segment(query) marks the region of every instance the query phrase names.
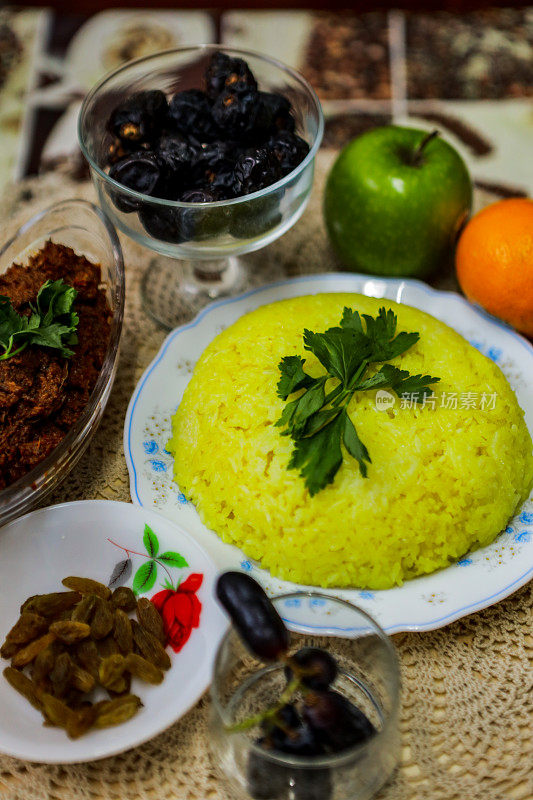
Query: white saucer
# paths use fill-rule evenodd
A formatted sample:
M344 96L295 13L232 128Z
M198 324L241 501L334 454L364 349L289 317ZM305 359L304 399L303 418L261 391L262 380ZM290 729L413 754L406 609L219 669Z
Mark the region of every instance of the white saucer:
M35 762L58 763L82 762L110 756L143 743L173 724L193 706L206 690L211 680L213 662L218 644L227 626L227 621L214 598L213 589L217 571L213 561L192 537L175 524L154 512L125 503L106 501L83 501L67 503L35 511L9 524L0 530L0 635L1 641L18 618L20 604L30 595L62 590L61 579L70 575L90 577L108 584L118 562L128 560L123 547L130 550L131 570L127 567L120 582L131 587L138 569L149 560L143 538L147 523L158 539L157 557L169 551L182 555L188 566L176 567L171 564L172 558L158 561L156 580L145 594L150 597L163 588L163 582L168 579L175 585L192 573L202 573L203 581L196 595L202 604L199 627L192 630L190 638L177 654L169 647L172 664L160 686L152 686L133 680L132 691L140 696L143 706L134 718L116 727L92 731L77 740L70 740L62 729L42 726L42 716L0 676L0 753ZM2 669L9 664L1 661Z

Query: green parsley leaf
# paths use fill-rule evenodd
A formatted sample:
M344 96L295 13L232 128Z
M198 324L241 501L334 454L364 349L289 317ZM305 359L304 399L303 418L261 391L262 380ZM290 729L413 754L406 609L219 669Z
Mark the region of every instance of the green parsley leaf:
M282 435L292 435L292 420L298 406L299 398L287 403L284 408L280 417L275 424L276 427L284 427L287 429L282 432Z
M404 393L410 395L416 403L423 402L425 398L432 395L433 391L429 384L440 382L440 378L422 374L412 375L408 375L392 387L396 394L401 397Z
M325 398L325 390L324 388L327 378L321 378L299 398L297 406L291 420L292 429L291 434L294 438L299 438L303 432L307 421L310 417L321 409Z
M414 402L421 402L426 395L433 393L429 385L437 382L441 379L427 375L411 375L408 371L399 369L389 364L384 364L379 371L369 378L359 383L355 387L356 390L364 390L382 388L392 388L398 396L405 394L413 395Z
M387 374L382 370L380 370L373 375L356 383L353 387L353 391L362 391L383 388L392 386L391 381ZM384 366L390 366L389 364Z
M74 288L63 282L64 280L60 279L54 282L48 281L43 284L39 290L36 300L36 307L32 309L40 316L42 321L41 325L49 325L54 318L67 314L71 311L77 292Z
M48 325L37 328L33 333L31 339L31 344L53 348L60 350L64 356L69 357L73 355L73 351L66 346L66 342L70 337L72 327L58 323L53 323Z
M366 323L366 333L372 341L379 342L387 342L393 338L397 325L397 317L391 309L387 310L383 307L379 309L378 316L374 318L364 313L363 317Z
M285 401L289 395L294 392L312 385L313 380L303 369L306 360L297 355L295 356L288 356L283 358L279 365L281 376L278 383L277 390L278 396Z
M315 355L331 376L336 377L346 385L351 379L363 360L369 355L371 346L367 336L352 329L339 327L330 329L323 333L315 333L308 330L304 330L304 347Z
M309 418L306 423L303 434L300 438L313 436L315 434L320 430L327 425L342 412L342 408L332 408L328 409L322 409Z
M276 425L286 425L288 429L284 435L290 435L295 439L300 437L303 432L308 418L315 414L323 406L325 399L325 384L328 377L322 377L317 379L311 379L311 384L307 391L295 400L288 403Z
M16 311L8 297L0 296L0 346L3 350L0 360L4 360L24 350L28 345L33 344L58 349L64 357L71 357L73 353L69 346L77 343L76 331L79 321L78 315L71 310L77 294L76 290L61 280L47 281L41 287L37 295L35 307L30 304L32 313L29 317Z
M384 361L393 359L401 355L405 352L412 346L418 342L420 337L418 333L411 333L401 332L392 341L383 344L379 353L380 357L375 359L378 361Z
M4 296L0 296L0 345L4 350L4 354L0 356L2 360L14 354L15 338L28 329L28 318L18 315L8 298Z
M367 335L370 339L372 343L373 362L378 362L390 360L402 354L412 346L419 340L419 334L416 332L410 333L402 332L393 338L396 330L397 322L397 317L390 308L387 312L384 307L379 310L378 316L374 319L368 315L363 315L366 322L367 330Z
M335 476L342 463L342 453L340 444L343 433L343 420L340 413L334 420L310 437L295 440L295 447L289 465L289 469L299 469L301 476L305 478L305 482L311 496L317 493L328 484L333 482Z
M282 435L290 435L294 443L294 450L288 465L288 469L299 469L312 496L332 482L342 463L342 445L358 463L361 475L366 479L371 458L368 450L359 438L354 424L348 414L347 406L355 392L389 387L399 396L409 393L416 402L421 402L432 393L431 385L441 379L427 375L414 375L385 362L379 370L368 376L367 371L371 366L400 356L420 339L418 332L401 332L396 335L397 318L393 311L382 306L375 318L344 307L340 325L319 333L304 329L304 348L314 354L326 371L326 376L312 378L303 369L305 360L297 356L285 357L279 365L281 375L278 385L278 394L285 402L294 392L303 392L296 398L287 402L280 417L275 424L282 429ZM325 385L328 380L337 381L325 394Z
M343 310L343 314L340 323L341 328L346 328L354 330L360 333L363 333L363 328L361 318L358 312L351 309L346 306Z
M344 425L343 440L346 449L358 462L362 477L367 477L367 467L365 462L372 462L366 447L359 438L354 425L349 416L345 408L342 411L342 417Z

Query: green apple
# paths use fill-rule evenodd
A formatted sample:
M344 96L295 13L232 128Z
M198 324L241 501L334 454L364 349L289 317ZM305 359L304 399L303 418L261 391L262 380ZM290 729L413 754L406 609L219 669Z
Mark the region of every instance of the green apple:
M399 276L425 276L450 259L457 234L471 212L472 186L466 165L455 149L434 132L396 126L386 126L371 130L352 141L343 149L333 166L327 181L324 202L325 220L331 241L338 254L348 268L373 274Z

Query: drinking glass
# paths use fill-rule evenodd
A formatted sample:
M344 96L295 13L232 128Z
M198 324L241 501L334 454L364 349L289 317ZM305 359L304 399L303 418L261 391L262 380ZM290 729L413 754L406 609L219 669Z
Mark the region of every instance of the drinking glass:
M214 764L228 786L230 795L241 800L319 800L366 800L374 795L390 777L397 764L399 747L398 721L400 688L398 660L392 643L376 622L366 613L348 602L312 591L302 591L281 595L272 600L291 631L290 654L304 646L313 646L325 649L335 657L339 666L339 674L332 688L344 695L363 711L377 731L364 742L334 755L299 757L264 749L254 741L262 733L257 726L247 731L231 732L229 728L277 703L287 684L282 663L265 665L251 655L231 627L220 645L216 659L212 686L211 745Z

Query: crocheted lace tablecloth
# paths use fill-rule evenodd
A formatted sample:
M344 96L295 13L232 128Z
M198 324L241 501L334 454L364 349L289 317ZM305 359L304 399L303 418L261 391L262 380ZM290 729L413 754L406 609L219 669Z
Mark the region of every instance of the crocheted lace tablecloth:
M402 742L401 764L393 780L381 792L378 800L531 800L533 796L533 590L532 583L503 602L442 629L422 634L400 634L393 637L401 662L403 689L401 722ZM115 757L92 763L67 766L35 765L0 756L0 800L148 800L230 800L210 763L208 743L209 699L207 695L184 718L149 743ZM122 444L123 422L127 404L140 375L157 351L165 335L145 316L140 303L140 276L150 255L122 236L127 274L127 302L118 375L101 427L77 467L48 502L94 498L129 500L128 479ZM298 274L339 269L328 245L321 214L321 198L324 178L333 154L323 151L318 159L316 184L309 208L299 222L280 241L253 255L253 284ZM74 183L55 172L11 189L3 202L2 240L34 212L59 200L74 196L96 199L89 183ZM453 276L443 274L434 283L441 288L455 288ZM477 206L494 198L477 194Z

